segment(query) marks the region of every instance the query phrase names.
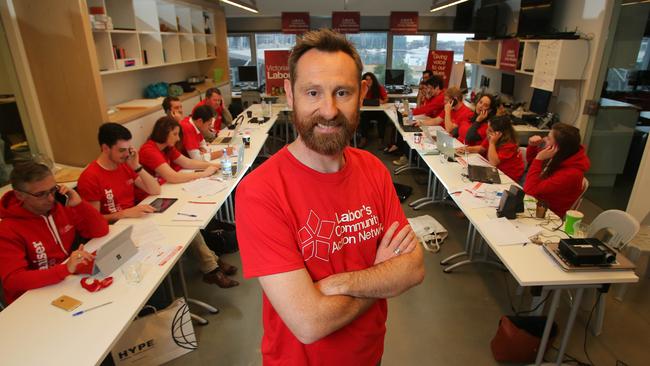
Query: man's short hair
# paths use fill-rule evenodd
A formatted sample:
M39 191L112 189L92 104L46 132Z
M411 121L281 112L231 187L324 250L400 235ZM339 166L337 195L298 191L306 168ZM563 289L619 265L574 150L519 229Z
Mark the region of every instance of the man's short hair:
M192 119L195 120L201 119L204 123L210 121L215 115L216 114L214 109L210 106L206 105L202 105L197 107L196 107L192 113Z
M461 90L457 87L450 87L445 91L445 95L449 97L450 98L454 98L460 101L462 98L463 94Z
M172 105L172 101L180 101L179 98L172 96L169 96L165 97L162 103L162 106L165 113L169 113L171 110Z
M428 69L425 70L421 73L424 75L426 74L430 76L428 77L432 77L433 75L433 74L432 70Z
M53 174L51 171L46 165L31 160L29 161L21 162L14 165L14 167L10 175L10 181L13 189L19 191L24 191L26 184L40 181Z
M443 89L444 85L443 79L436 75L431 75L430 78L425 81L423 81L423 84L428 85L434 88L436 88Z
M214 94L222 95L221 91L217 88L213 88L208 88L205 93L205 98L209 98Z
M294 86L297 76L297 64L300 58L307 52L312 49L330 53L339 52L343 52L351 57L354 61L357 69L358 81L360 84L363 65L359 55L353 44L342 35L329 29L321 29L304 33L303 37L298 39L290 54L288 62L289 66L291 86Z
M180 124L173 118L168 116L163 116L156 121L153 128L152 132L149 138L155 142L161 144L166 143L169 133L176 127L180 128Z
M98 134L98 140L100 147L104 144L110 148L116 144L118 140L122 140L127 141L132 139L132 135L128 129L120 124L108 122L100 126Z

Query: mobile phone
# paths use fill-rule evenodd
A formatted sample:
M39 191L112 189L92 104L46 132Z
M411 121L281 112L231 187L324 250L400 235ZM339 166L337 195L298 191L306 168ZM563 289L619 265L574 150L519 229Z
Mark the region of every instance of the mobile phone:
M52 305L56 307L60 308L68 312L73 310L80 306L82 302L78 300L66 295L62 295L56 299L51 302Z
M458 101L456 98L452 98L451 102L451 106L454 107L457 105Z
M57 201L64 206L67 206L68 200L69 197L67 195L63 194L58 191L56 191L54 195L56 201Z

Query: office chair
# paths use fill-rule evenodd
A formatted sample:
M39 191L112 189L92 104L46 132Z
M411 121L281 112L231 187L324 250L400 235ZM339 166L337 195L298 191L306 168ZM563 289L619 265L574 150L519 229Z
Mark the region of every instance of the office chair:
M646 268L646 277L650 278L650 211L643 220L639 231L636 236L632 239L626 249L625 255L627 256L629 260L638 265L637 263L642 255L648 255L648 264ZM621 284L616 292L615 298L621 302L626 292L628 284Z

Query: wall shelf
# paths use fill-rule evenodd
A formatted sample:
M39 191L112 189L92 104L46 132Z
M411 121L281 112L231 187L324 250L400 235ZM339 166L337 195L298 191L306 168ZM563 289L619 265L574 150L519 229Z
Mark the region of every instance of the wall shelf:
M149 69L160 67L170 66L189 63L195 62L199 62L215 60L217 57L207 57L200 59L194 59L182 61L174 62L169 62L162 64L131 67L123 69L116 70L112 70L104 71L100 72L100 75L109 75L119 73Z

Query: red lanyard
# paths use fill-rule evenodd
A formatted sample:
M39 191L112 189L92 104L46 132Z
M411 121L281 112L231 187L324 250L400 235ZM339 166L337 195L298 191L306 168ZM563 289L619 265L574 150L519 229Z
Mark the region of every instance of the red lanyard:
M80 280L81 286L85 289L90 292L96 292L108 287L113 283L113 277L108 277L102 280L94 279L93 277L91 282L87 282L92 277L85 277Z

